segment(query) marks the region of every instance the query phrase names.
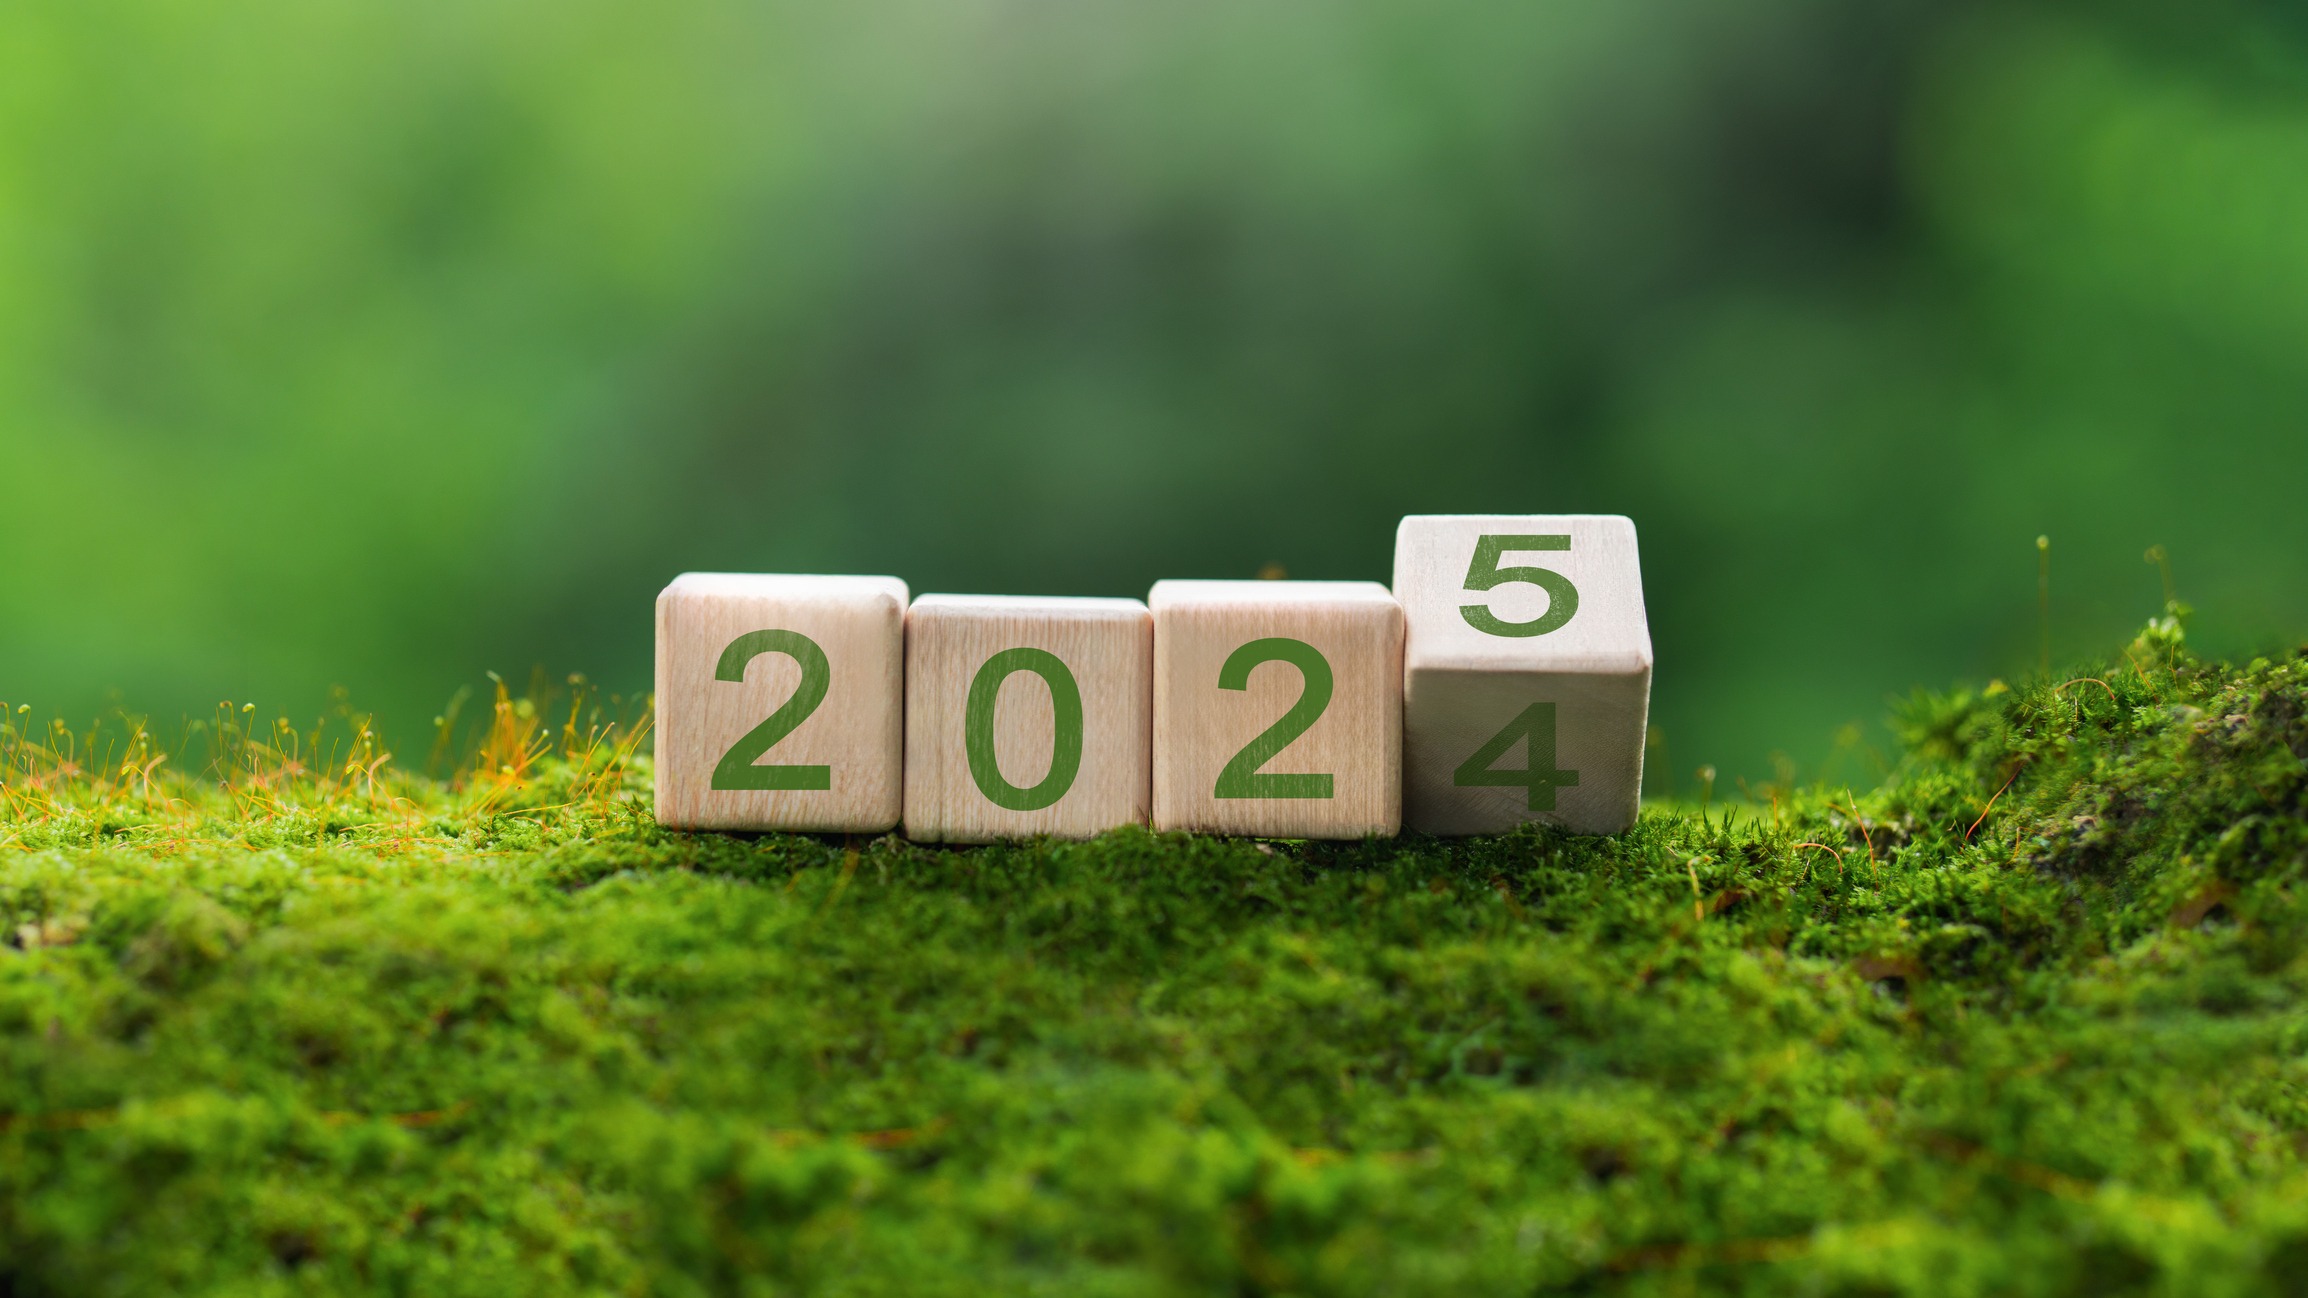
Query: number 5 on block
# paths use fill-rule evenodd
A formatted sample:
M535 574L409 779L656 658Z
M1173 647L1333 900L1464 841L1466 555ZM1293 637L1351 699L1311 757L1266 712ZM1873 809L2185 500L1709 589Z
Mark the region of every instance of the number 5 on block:
M1397 833L1401 817L1401 608L1383 586L1365 582L1166 581L1155 584L1149 599L1155 626L1153 827L1282 837L1349 838Z
M1398 527L1394 589L1405 613L1404 700L1405 821L1411 829L1438 834L1497 833L1526 820L1545 820L1582 832L1609 833L1627 829L1637 815L1652 661L1633 523L1622 516L1408 516Z
M663 826L693 829L883 832L898 824L902 792L903 638L908 589L896 578L694 573L681 575L660 594L656 608L656 815Z

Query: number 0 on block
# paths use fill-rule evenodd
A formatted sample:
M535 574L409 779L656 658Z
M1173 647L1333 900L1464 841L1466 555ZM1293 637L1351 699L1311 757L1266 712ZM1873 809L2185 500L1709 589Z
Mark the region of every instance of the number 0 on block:
M915 600L907 619L905 825L908 836L925 841L975 842L1040 835L1086 837L1121 825L1145 823L1149 804L1151 623L1146 606L1137 600L929 595Z
M972 681L964 718L965 745L972 777L986 800L1009 811L1034 811L1049 807L1069 793L1079 771L1084 739L1084 716L1079 684L1064 660L1047 650L1020 646L998 652L987 659ZM1024 671L1039 676L1049 692L1052 713L1050 758L1044 776L1030 788L1012 784L1002 772L997 744L996 710L1001 685L1014 673Z

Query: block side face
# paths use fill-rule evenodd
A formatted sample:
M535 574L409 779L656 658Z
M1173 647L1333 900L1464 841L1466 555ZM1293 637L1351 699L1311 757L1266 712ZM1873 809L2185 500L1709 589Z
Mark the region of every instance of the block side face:
M1405 824L1413 830L1440 835L1495 834L1532 820L1558 824L1579 833L1618 833L1632 825L1638 813L1649 693L1649 674L1612 675L1554 672L1476 672L1406 670L1404 713ZM1576 773L1576 783L1539 797L1536 809L1528 787L1482 784L1478 774L1462 785L1458 772L1534 704L1551 704L1555 743L1551 766L1542 761L1541 769ZM1481 769L1508 772L1529 771L1530 737L1527 733Z
M1406 610L1406 659L1415 667L1448 665L1473 669L1587 671L1626 674L1648 671L1653 662L1634 526L1623 516L1593 515L1406 516L1398 528L1394 591ZM1560 579L1575 593L1575 608L1561 625L1529 635L1522 631L1559 609L1547 583ZM1568 549L1524 549L1502 541L1493 553L1482 550L1484 537L1568 537ZM1513 574L1517 568L1542 570L1545 575ZM1483 589L1487 573L1501 579Z
M917 603L908 634L905 828L908 836L926 841L985 842L1044 835L1083 839L1122 825L1146 823L1150 800L1152 621L1141 604L1129 618L1093 609L1086 615L1053 615L1020 608L1000 617L930 615ZM1046 806L1003 807L989 795L970 764L968 732L971 689L994 656L1022 647L1053 655L1066 667L1080 701L1081 737L1075 776ZM995 775L1012 791L1037 789L1051 773L1057 742L1056 694L1053 685L1034 670L1015 670L997 678L989 715Z
M1158 829L1309 838L1355 838L1398 833L1401 819L1401 614L1393 601L1356 600L1333 604L1211 602L1156 605L1155 621L1154 826ZM1227 659L1248 642L1272 637L1301 641L1320 654L1331 675L1332 697L1312 724L1254 770L1253 775L1330 775L1331 797L1218 797L1218 779L1234 758L1299 704L1308 686L1300 668L1288 661L1264 661L1250 668L1243 689L1227 690L1218 685Z
M677 599L677 582L660 593L655 602L653 612L654 631L652 713L653 719L651 738L653 759L652 804L653 815L661 825L676 826L678 814L670 797L671 785L669 775L674 769L662 716L662 701L671 696L671 672L676 660L671 651L669 631L672 624L671 611Z
M807 583L798 597L780 580L766 584L707 584L670 587L660 602L658 640L657 803L661 823L677 828L881 833L897 825L902 801L903 586L892 579L835 579L856 584L837 594L827 583ZM795 697L804 681L804 663L792 653L772 648L742 658L742 680L721 680L716 673L721 658L742 636L765 631L795 633L817 647L825 662L823 698L751 765L824 766L824 789L715 789L714 770L726 755Z

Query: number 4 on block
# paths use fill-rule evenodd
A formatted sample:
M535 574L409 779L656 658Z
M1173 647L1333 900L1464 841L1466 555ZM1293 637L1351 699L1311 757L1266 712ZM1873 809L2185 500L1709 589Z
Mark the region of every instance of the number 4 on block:
M1149 599L1155 625L1154 666L1153 827L1283 837L1338 838L1394 835L1400 828L1402 611L1385 587L1368 582L1166 581L1155 584Z
M897 578L692 573L680 576L659 595L656 608L656 815L661 824L675 828L883 833L898 824L902 797L903 639L908 590Z
M1404 695L1405 823L1416 831L1451 835L1500 832L1526 820L1545 820L1580 832L1615 833L1633 824L1638 808L1652 659L1633 523L1619 516L1409 516L1398 529L1394 589L1405 614Z

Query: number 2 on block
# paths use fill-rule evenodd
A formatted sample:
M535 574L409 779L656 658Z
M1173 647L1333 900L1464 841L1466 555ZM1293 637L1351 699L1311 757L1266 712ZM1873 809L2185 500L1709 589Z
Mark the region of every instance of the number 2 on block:
M1335 781L1330 773L1310 774L1266 773L1258 769L1307 731L1325 711L1334 689L1333 673L1327 660L1311 645L1293 638L1271 637L1247 642L1231 653L1221 668L1219 688L1246 691L1251 669L1268 661L1284 661L1298 668L1305 684L1301 696L1284 715L1240 750L1221 770L1212 793L1215 798L1331 799Z
M1500 561L1509 551L1569 551L1572 539L1567 534L1509 535L1480 535L1463 588L1470 591L1486 591L1502 585L1518 583L1536 585L1547 592L1549 602L1543 615L1527 621L1513 622L1500 619L1486 605L1474 604L1461 605L1460 611L1467 622L1480 632L1501 637L1535 637L1558 629L1569 621L1578 608L1578 593L1568 578L1552 570L1530 566L1500 567Z
M1578 772L1555 769L1557 757L1556 705L1552 702L1532 702L1455 770L1452 783L1458 787L1524 787L1529 811L1553 811L1556 806L1556 789L1578 786ZM1494 769L1493 764L1508 753L1519 739L1527 739L1526 769Z
M806 636L790 630L761 630L740 635L725 648L716 665L716 680L742 682L751 660L766 653L781 653L793 658L801 669L801 680L791 697L729 748L714 767L709 787L725 791L821 791L830 789L830 766L755 764L755 760L801 725L825 699L830 681L830 665L822 648Z

